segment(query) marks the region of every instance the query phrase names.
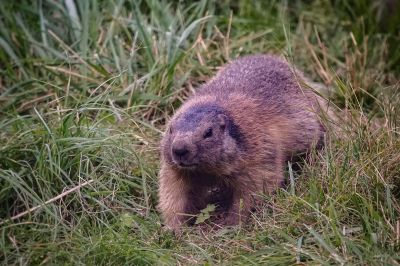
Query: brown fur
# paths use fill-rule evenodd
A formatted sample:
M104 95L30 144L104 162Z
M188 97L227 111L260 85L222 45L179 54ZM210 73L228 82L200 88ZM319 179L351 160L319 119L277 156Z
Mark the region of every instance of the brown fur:
M318 119L316 95L299 85L298 75L279 57L264 55L255 55L240 58L225 66L214 78L197 90L195 94L184 103L171 120L161 143L161 161L159 197L159 208L166 224L171 229L177 231L186 221L194 221L189 218L197 214L209 203L217 203L221 208L222 218L217 221L221 224L232 225L237 224L241 218L247 217L257 201L257 195L272 192L282 184L285 164L293 155L306 152L314 145L322 145L323 129ZM215 196L209 193L213 188Z

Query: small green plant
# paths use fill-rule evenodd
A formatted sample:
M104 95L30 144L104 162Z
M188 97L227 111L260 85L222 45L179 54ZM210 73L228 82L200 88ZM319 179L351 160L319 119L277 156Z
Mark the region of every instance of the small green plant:
M197 215L195 223L196 225L199 224L203 223L211 218L212 215L216 208L217 207L213 204L209 204Z

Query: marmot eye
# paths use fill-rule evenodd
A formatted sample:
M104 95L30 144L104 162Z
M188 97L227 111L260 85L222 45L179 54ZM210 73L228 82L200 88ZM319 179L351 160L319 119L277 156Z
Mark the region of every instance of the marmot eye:
M213 135L213 133L212 128L208 128L210 129L207 129L203 135L203 137L204 139L209 138Z

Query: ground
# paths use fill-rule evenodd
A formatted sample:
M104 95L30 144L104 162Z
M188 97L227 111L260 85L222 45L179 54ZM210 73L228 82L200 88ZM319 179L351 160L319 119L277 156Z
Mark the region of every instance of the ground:
M340 0L278 1L170 1L154 0L132 1L57 1L0 1L0 259L3 264L65 264L166 265L259 264L274 265L297 264L331 264L400 265L400 49L400 4L395 1ZM195 228L186 229L179 238L164 229L157 209L157 175L159 167L158 144L166 121L193 90L216 72L221 65L233 58L253 53L272 53L281 55L304 72L307 77L328 88L327 98L346 114L335 130L328 132L325 149L314 153L301 166L301 171L286 170L287 185L271 196L266 196L262 211L253 216L250 224L205 233ZM206 219L208 214L205 210L201 219Z

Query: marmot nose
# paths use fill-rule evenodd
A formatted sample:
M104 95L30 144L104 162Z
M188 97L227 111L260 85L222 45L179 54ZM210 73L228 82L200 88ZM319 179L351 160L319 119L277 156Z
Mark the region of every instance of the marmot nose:
M173 147L173 151L174 155L178 157L182 157L189 153L189 151L186 146L181 146L179 147Z

